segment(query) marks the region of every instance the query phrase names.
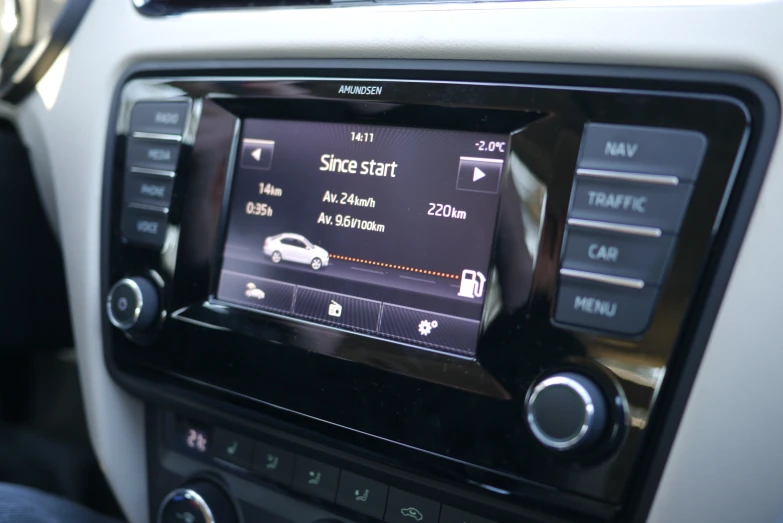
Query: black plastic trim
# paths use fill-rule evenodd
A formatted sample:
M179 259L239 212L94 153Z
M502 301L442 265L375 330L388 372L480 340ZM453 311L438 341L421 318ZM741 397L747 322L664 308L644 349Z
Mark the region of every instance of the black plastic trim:
M743 173L744 189L733 194L728 206L735 212L732 223L724 223L718 235L716 250L722 253L707 269L707 274L713 277L712 286L693 307L689 321L698 321L698 326L691 337L688 351L681 351L673 368L681 367L679 379L669 380L676 385L662 391L671 402L658 432L649 438L655 443L644 464L649 470L635 484L622 511L618 514L612 510L594 510L608 519L645 521L650 509L697 371L763 182L780 123L780 103L774 91L759 78L727 72L611 66L493 62L402 60L265 60L255 61L156 62L136 65L127 71L120 81L115 92L110 122L116 119L121 88L129 78L170 75L247 74L250 70L273 74L297 74L308 70L326 78L333 74L372 77L373 71L401 71L403 76L413 79L429 79L450 72L453 80L459 81L459 72L472 78L481 73L518 75L535 76L536 82L554 84L567 81L570 86L592 86L599 77L603 87L647 89L687 88L695 91L732 95L744 101L753 113L752 134L755 138L746 152L739 172ZM151 382L131 377L120 372L109 357L105 360L112 377L123 387L142 398L188 409L196 406L200 398L192 393L187 400L174 389L163 390ZM107 133L101 238L103 247L110 243L111 170L115 143L114 129ZM108 249L101 248L101 296L95 297L102 301L109 284ZM103 317L103 340L111 339L108 320Z

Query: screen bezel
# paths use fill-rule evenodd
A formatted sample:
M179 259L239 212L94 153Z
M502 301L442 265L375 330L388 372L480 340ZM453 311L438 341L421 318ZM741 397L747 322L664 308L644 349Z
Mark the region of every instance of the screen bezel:
M428 374L425 369L431 366L449 369L438 381L443 384L502 398L511 397L480 365L477 346L472 356L357 332L271 311L257 310L218 298L217 294L226 238L229 228L233 182L238 168L237 161L245 120L263 115L265 119L279 119L284 115L288 117L286 121L331 122L335 111L317 109L325 104L334 106L336 102L308 100L309 103L297 106L297 111L275 111L274 99L232 98L207 96L204 100L213 101L237 117L232 138L232 152L228 159L216 251L213 259L208 308L222 307L267 316L270 322L311 331L318 335L317 328L340 332L340 355L318 348L332 344L314 343L310 340L293 345L363 363L369 362L364 353L370 350L372 365L431 381L436 374ZM503 134L508 137L509 145L500 179L499 197L492 228L492 240L493 250L490 254L487 288L478 329L479 338L483 333L488 321L486 315L488 304L500 299L494 269L495 257L494 246L497 239L500 209L510 185L511 142L514 134L544 115L528 111L496 111L495 119L487 121L487 111L468 109L455 120L455 109L436 106L418 106L415 125L406 126L428 130L439 129ZM374 110L369 110L372 118L362 118L361 125L402 126L398 114L384 112L381 119ZM388 360L397 361L401 358L418 357L411 350L424 351L418 358L423 368L424 372L412 372L408 367L402 368L390 364ZM364 338L364 341L356 340L357 351L350 350L353 344L346 345L347 337ZM538 253L531 253L530 278ZM344 119L347 115L343 114L341 123L359 123ZM368 106L383 105L383 102L367 102ZM313 114L328 116L313 120ZM531 284L525 300L530 300ZM320 337L330 337L326 332ZM540 231L540 224L535 224L536 228ZM545 210L541 208L542 218Z

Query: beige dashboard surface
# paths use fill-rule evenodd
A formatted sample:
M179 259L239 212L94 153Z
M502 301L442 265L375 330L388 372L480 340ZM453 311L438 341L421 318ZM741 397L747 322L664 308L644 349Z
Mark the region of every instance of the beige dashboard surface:
M163 18L145 18L136 11L130 0L94 0L82 24L51 70L15 113L32 157L37 180L64 251L78 359L92 439L103 467L131 523L146 523L147 513L143 410L141 403L124 392L109 377L103 359L101 324L104 304L99 282L102 175L110 109L118 80L130 66L149 60L272 58L424 58L644 65L742 71L764 78L777 90L783 80L783 2L725 2L553 1L438 5L279 9L190 14ZM774 522L783 519L783 400L783 348L783 274L780 270L783 185L783 158L777 149L649 519L656 522Z

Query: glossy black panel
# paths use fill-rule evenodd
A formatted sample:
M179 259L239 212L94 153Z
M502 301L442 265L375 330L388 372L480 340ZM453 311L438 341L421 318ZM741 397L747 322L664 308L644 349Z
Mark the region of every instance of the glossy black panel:
M132 377L199 398L207 407L220 408L304 435L315 435L329 445L447 481L487 486L505 500L563 505L600 514L599 502L611 507L621 504L658 409L654 399L666 384L664 373L685 329L693 298L708 288L702 272L722 223L732 218L722 214L733 183L739 191L745 181L736 168L749 136L750 113L738 98L687 91L695 86L657 83L657 91L642 91L639 82L630 81L627 89L600 89L603 80L596 76L589 87L546 84L546 78L460 74L458 79L481 80L482 84L449 84L450 73L419 73L436 82L395 82L406 73L372 71L378 81L349 83L383 86L383 97L339 95L343 81L289 78L265 80L259 70L258 78L224 79L202 75L165 82L177 96L192 97L199 130L190 140L186 135L175 182L166 245L161 253L124 244L119 233L125 129L119 128L107 184L111 191L106 215L112 226L107 245L109 265L104 285L124 276L152 271L164 281L167 317L155 333L134 341L113 330L107 344L107 359L122 381ZM547 207L530 207L514 176L505 177L493 259L498 278L493 313L486 319L476 360L424 350L272 315L263 315L211 301L224 226L222 218L240 118L260 117L469 129L509 133L513 154L512 168L538 182ZM587 121L697 131L707 138L707 149L673 251L647 331L634 337L574 328L554 322L561 250L582 132ZM534 442L524 423L524 398L542 372L576 369L594 378L610 400L613 424L603 446L588 455L564 457L548 452ZM526 220L536 223L537 252L530 252L525 236ZM356 71L334 71L335 77L358 76ZM117 95L127 106L129 90ZM139 77L132 82L158 84Z

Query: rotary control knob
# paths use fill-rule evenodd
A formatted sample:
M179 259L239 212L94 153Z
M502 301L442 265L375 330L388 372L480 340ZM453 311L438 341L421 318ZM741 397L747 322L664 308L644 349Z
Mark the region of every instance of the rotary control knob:
M158 293L155 285L147 279L142 277L123 278L115 283L109 291L106 304L108 316L112 324L123 331L135 330L142 330L152 325L159 314Z
M209 481L200 481L173 491L166 496L160 506L157 523L237 523L239 520L231 500L221 488Z
M553 450L564 451L583 449L596 442L606 431L608 420L607 404L603 392L589 377L573 372L564 372L549 376L538 383L531 391L526 403L527 422L532 433L541 444Z

